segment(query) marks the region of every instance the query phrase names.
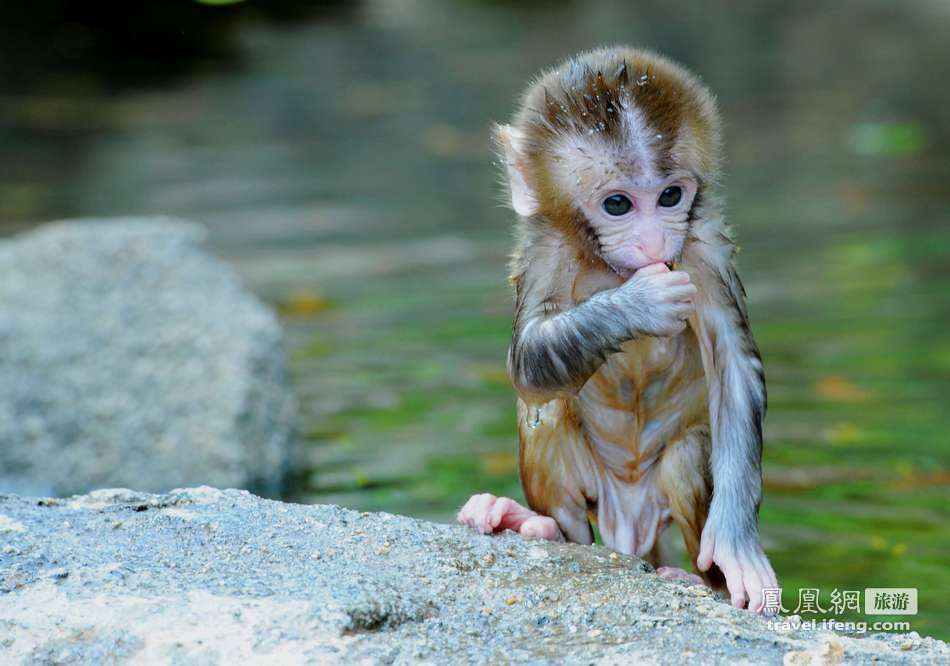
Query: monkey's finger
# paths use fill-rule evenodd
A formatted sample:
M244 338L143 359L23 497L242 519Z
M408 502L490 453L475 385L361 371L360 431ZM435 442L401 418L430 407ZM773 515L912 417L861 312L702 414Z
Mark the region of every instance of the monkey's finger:
M753 565L744 568L744 586L748 593L748 609L759 613L763 605L763 596L762 592L763 586L763 582L760 578L759 573Z
M662 276L671 284L687 284L691 283L691 277L686 271L674 271Z
M681 301L692 300L698 291L694 285L690 284L686 284L682 285L677 285L667 289L667 296L674 301Z
M730 595L730 600L733 606L740 608L745 607L746 597L746 592L743 580L742 570L737 561L732 557L720 557L716 562L725 577L727 589Z
M713 558L715 547L715 537L710 534L704 533L701 538L700 552L697 558L696 564L698 569L704 572L709 570L713 563Z
M726 565L719 564L725 575L732 605L737 608L744 608L747 604L747 594L741 568L733 561Z
M771 569L770 565L766 562L765 572L760 572L765 574L762 579L762 593L763 597L762 602L762 607L760 612L771 615L776 613L778 609L767 606L765 600L766 589L772 589L770 590L780 589L777 579Z
M671 305L671 312L674 317L679 320L684 321L691 315L694 310L693 306L689 303L678 302Z
M687 324L685 316L679 316L674 312L669 312L667 318L658 322L653 334L662 337L667 337L676 335L685 330Z
M651 274L647 276L651 284L661 287L669 287L675 285L689 284L691 281L688 273L680 271L658 274ZM639 271L636 275L640 275Z
M641 277L651 275L669 272L669 268L662 262L658 262L638 269L634 274L635 278L637 276Z
M777 586L777 580L773 570L765 554L760 547L754 547L746 551L745 562L749 568L755 571L764 587Z
M778 582L775 573L764 554L755 558L755 565L758 572L764 588L778 588Z

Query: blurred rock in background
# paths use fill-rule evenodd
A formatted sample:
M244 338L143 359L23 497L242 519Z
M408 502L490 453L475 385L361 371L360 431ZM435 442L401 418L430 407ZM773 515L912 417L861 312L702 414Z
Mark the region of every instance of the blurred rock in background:
M271 496L279 492L291 440L294 403L287 381L281 329L273 313L242 288L232 270L199 248L205 232L198 226L165 218L97 220L51 224L0 244L0 452L0 492L76 493L99 487L119 486L152 491L197 484L245 488Z

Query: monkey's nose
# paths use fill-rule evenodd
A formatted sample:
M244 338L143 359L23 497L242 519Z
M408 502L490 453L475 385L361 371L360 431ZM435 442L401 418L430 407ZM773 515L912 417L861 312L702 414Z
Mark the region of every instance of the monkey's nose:
M664 253L665 239L661 230L651 228L642 233L638 243L638 247L643 254L653 262L660 262L665 260Z

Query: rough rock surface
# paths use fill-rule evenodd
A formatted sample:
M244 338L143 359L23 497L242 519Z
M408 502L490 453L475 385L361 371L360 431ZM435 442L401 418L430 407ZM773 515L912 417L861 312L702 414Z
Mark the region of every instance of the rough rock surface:
M114 489L57 501L0 495L0 663L293 663L308 662L417 663L724 663L949 663L950 651L945 643L913 634L856 638L799 630L781 633L769 628L765 619L712 598L705 589L660 580L638 559L618 556L603 548L524 541L512 534L489 538L461 528L386 514L359 513L332 506L302 506L262 500L242 491L199 488L155 496Z
M284 469L294 406L287 383L279 324L271 312L241 288L233 271L199 247L204 231L191 224L158 218L54 223L0 244L0 491L40 494L68 494L105 486L127 486L152 491L199 484L247 488L275 495Z

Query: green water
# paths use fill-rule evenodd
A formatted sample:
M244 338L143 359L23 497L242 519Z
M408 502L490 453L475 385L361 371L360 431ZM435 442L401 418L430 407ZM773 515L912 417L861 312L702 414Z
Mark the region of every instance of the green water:
M513 396L503 372L512 311L504 267L510 239L510 214L502 207L488 140L489 123L507 118L519 91L537 69L583 47L623 41L656 47L697 70L719 96L726 127L728 212L741 241L740 266L769 380L762 535L793 609L799 588L820 588L823 606L834 588L918 587L920 614L909 619L917 632L950 638L950 526L948 520L950 402L950 163L947 159L950 97L950 8L940 1L876 2L733 3L731 13L680 2L532 3L422 1L411 3L356 2L352 11L273 26L247 21L232 36L235 61L198 63L191 72L154 84L114 88L90 76L50 80L3 96L0 145L11 158L0 170L0 215L8 232L62 216L160 213L184 216L207 224L211 248L234 263L249 286L281 311L301 413L301 441L288 498L448 520L473 490L519 495Z

